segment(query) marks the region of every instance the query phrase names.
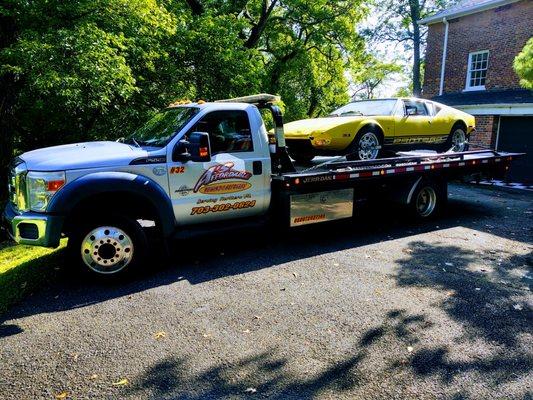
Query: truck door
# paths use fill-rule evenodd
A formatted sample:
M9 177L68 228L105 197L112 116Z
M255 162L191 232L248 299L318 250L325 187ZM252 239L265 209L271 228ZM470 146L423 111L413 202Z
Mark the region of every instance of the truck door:
M253 135L248 114L245 110L221 110L207 113L193 126L185 136L192 132L208 132L211 149L211 162L197 162L189 161L185 163L171 161L169 169L169 185L177 224L190 224L252 216L266 212L269 205L270 193L270 181L265 154L268 156L268 149L263 148L259 135Z

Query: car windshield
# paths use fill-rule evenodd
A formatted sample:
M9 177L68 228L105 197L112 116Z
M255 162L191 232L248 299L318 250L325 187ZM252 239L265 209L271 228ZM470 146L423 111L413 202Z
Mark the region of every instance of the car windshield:
M333 111L329 116L352 116L363 115L367 116L374 115L381 115L383 116L392 115L393 110L396 103L396 99L390 99L386 100L377 100L359 101L350 103Z
M147 146L162 147L168 143L175 133L179 131L199 112L199 108L195 107L190 107L180 106L166 109L158 113L126 139L125 141L139 146L143 145Z

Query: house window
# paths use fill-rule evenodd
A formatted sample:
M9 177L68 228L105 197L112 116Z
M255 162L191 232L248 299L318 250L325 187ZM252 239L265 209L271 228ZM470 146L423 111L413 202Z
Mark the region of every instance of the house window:
M468 63L468 70L467 75L466 86L465 90L484 90L488 65L488 61L489 51L482 51L478 52L474 52L469 54Z

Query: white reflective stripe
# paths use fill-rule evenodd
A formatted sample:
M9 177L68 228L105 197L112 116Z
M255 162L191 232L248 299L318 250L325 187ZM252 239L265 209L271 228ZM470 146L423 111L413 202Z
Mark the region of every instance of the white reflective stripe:
M414 171L414 167L408 167L407 166L406 171Z
M444 165L443 163L443 168L447 168L451 165L449 163L445 163Z
M459 164L457 165L461 166L465 166L465 162L459 162Z
M374 171L373 173L372 171L372 176L379 176L380 174L380 172L378 171Z
M431 169L431 166L425 166L424 169L427 170Z
M482 164L483 162L484 164L488 163L488 160L482 160Z
M386 173L389 174L395 173L395 169L390 169L386 170Z
M350 178L357 178L359 177L359 173L352 173L351 175L350 173Z
M496 158L495 161L495 162L499 162L502 160L500 158Z

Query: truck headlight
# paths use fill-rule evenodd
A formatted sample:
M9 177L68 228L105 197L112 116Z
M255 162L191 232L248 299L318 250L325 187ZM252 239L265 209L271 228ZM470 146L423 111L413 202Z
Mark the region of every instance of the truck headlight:
M45 211L48 205L50 200L59 189L64 185L66 180L64 171L50 172L42 172L30 171L27 175L27 189L29 204L29 208L33 211Z

